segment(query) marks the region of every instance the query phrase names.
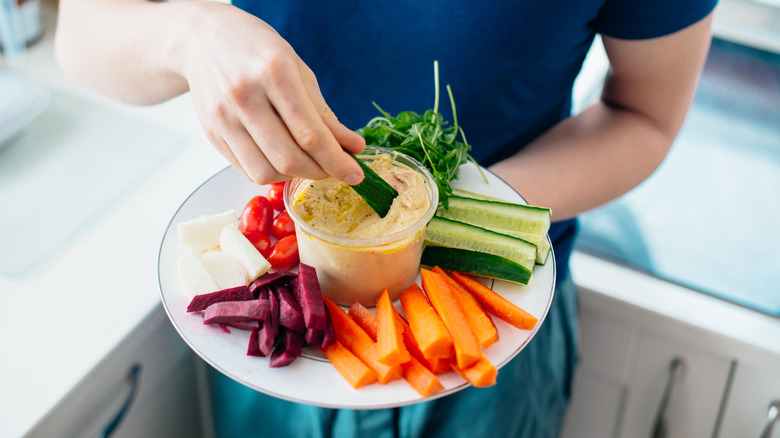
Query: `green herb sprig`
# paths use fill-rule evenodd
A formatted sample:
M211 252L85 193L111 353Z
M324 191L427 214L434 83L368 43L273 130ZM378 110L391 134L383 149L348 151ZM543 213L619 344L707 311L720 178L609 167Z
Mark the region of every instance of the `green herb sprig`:
M458 177L460 166L467 161L476 162L470 154L471 147L468 143L462 128L458 125L456 108L451 87L446 86L452 108L453 124L449 125L438 111L439 101L439 77L438 62L434 60L435 97L434 108L421 115L412 111L404 111L393 117L374 102L371 102L383 116L371 119L366 126L356 131L366 139L367 144L384 147L402 152L413 157L425 165L435 178L439 191L439 205L448 208L448 200L452 193L451 182Z

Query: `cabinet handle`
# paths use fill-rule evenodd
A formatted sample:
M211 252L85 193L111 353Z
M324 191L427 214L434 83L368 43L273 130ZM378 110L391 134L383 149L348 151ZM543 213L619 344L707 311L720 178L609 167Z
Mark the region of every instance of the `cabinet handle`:
M126 377L130 385L130 389L121 407L114 416L93 438L108 438L115 430L131 406L138 388L140 378L141 366L136 363L129 370Z
M668 405L679 382L685 369L685 363L681 358L677 357L672 360L670 365L669 376L663 395L656 414L655 420L651 434L651 438L666 438L668 426L667 424L667 411Z
M780 400L774 400L770 405L768 411L767 417L767 421L761 433L760 438L771 438L772 433L774 426L777 422L780 415Z

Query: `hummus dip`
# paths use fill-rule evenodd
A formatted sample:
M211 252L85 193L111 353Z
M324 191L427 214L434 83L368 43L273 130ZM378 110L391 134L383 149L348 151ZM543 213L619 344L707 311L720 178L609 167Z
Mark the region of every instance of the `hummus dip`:
M332 235L353 238L372 238L388 236L401 231L421 218L426 212L430 204L422 176L414 170L394 164L389 154L383 154L367 165L392 186L398 193L387 215L383 219L348 185L332 177L318 181L311 181L307 187L303 189L294 204L295 209L302 219L315 228Z
M386 288L393 299L416 280L419 270L425 226L437 207L431 200L438 198L433 179L424 168L414 168L401 163L397 154L382 153L374 156L362 157L367 164L399 192L387 214L383 219L348 185L334 178L317 181L300 180L292 186L289 201L294 212L291 216L295 222L301 262L315 267L323 294L339 304L348 306L357 301L366 306L375 306L377 296Z

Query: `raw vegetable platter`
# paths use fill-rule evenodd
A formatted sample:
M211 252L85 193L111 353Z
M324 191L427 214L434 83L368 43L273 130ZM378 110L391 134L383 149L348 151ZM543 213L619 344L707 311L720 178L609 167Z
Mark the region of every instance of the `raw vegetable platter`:
M172 219L164 235L159 254L158 273L163 305L176 330L195 353L216 369L245 386L281 399L331 408L371 409L403 406L446 396L470 386L454 370L438 376L444 390L423 399L405 380L399 379L383 385L378 383L354 389L324 357L317 347L304 347L303 357L283 368L270 368L268 357L255 357L245 354L250 335L249 331L204 324L202 315L187 313L186 309L192 297L182 291L177 274L177 260L183 249L177 235L177 224L200 216L218 213L233 209L239 212L250 198L265 194L267 187L254 185L232 167L227 167L206 181L186 199ZM498 280L480 279L489 287L540 320L532 330L520 330L497 318L493 319L499 333L499 340L483 351L485 355L499 370L513 358L522 351L543 324L551 303L555 286L555 263L552 250L545 264L535 266L531 283L527 286ZM453 182L453 187L515 203L525 203L521 196L499 178L483 168L481 173L472 162L461 166L459 178Z

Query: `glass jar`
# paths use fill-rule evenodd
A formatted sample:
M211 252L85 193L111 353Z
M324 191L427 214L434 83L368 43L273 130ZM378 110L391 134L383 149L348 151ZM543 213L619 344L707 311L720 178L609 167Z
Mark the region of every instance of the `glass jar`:
M422 164L407 155L387 149L370 146L357 156L369 163L380 154L391 154L393 165L405 170L411 169L421 176L428 204L421 216L399 231L383 236L368 238L356 238L334 235L316 228L301 217L296 210L295 204L301 193L312 181L304 179L294 179L287 182L284 192L285 208L295 224L301 263L315 267L323 294L335 302L347 306L357 301L366 306L374 306L381 291L387 289L392 300L418 278L426 225L436 211L438 204L438 188L432 175Z

